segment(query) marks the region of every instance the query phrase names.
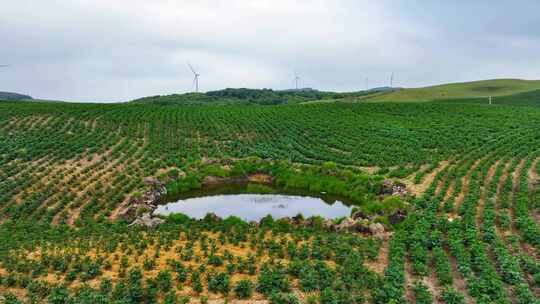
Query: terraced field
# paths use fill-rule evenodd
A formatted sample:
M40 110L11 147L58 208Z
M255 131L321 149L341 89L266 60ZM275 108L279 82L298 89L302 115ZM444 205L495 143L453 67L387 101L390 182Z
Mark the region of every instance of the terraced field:
M540 190L540 109L533 107L494 106L456 103L379 103L361 104L329 103L269 106L167 106L132 104L117 105L12 103L2 102L0 108L0 207L3 223L0 229L0 288L7 304L25 300L49 303L187 303L255 301L259 303L540 303ZM176 216L154 229L129 227L118 218L121 210L146 189L144 177L170 178L172 174L184 184L199 171L214 172L215 161L239 161L256 157L258 163L282 162L293 168L308 164L305 174L325 174L348 185L364 180L362 188L342 188L343 193L370 193L380 180L389 179L405 183L409 194L401 199L409 206L405 220L396 224L381 220L386 229L384 236L361 232L341 232L321 221L301 219L302 224L270 220L258 224L210 217L200 221ZM385 202L371 194L358 201L358 208ZM319 185L324 191L330 182Z

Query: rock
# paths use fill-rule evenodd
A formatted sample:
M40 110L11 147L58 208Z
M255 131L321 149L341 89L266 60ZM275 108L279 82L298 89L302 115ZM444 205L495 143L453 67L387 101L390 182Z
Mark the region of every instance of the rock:
M397 210L397 211L388 217L390 224L394 225L399 223L406 219L406 215L407 217L407 212L403 210Z
M143 182L147 185L155 185L160 184L159 180L155 177L151 176L149 177L145 177L143 180Z
M402 198L406 197L408 194L408 192L405 185L401 183L396 182L392 187L392 195L394 196L398 196Z
M350 231L352 227L356 224L356 221L353 219L349 217L348 217L344 219L336 226L336 230L339 231Z
M357 211L352 214L351 218L355 220L363 219L367 219L369 217L366 214L361 211Z
M257 174L253 174L248 176L247 179L250 182L264 184L271 184L273 179L273 178L271 175L259 173Z
M333 222L333 221L329 219L325 219L323 224L325 228L329 230L334 231L336 230L336 226Z
M137 208L137 206L135 205L130 205L118 213L118 217L121 219L125 220L126 222L130 222L134 220L136 216Z
M141 226L145 226L152 229L161 224L165 222L164 220L160 218L152 217L150 213L145 213L140 217L134 220L129 226L136 226L134 225Z
M385 230L384 226L380 223L374 223L369 225L369 230L371 234L375 235L379 235L384 234Z
M299 214L293 217L292 218L293 224L296 225L302 225L304 221L304 219L303 215L299 213Z
M392 180L388 179L387 179L383 181L381 192L380 194L387 195L388 195L392 194L393 190L392 190L394 183Z

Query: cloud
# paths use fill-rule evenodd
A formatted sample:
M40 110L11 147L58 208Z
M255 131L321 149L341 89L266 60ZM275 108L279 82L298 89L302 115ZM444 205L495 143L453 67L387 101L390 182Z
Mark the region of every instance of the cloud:
M533 1L519 1L521 5L478 1L437 2L433 1L301 0L240 0L218 1L156 0L152 1L132 0L69 0L34 1L28 0L9 1L2 5L0 19L0 60L11 67L0 71L0 89L28 93L40 98L86 101L124 101L143 96L187 91L191 89L193 76L186 65L190 61L201 75L201 89L211 90L229 87L292 88L294 69L301 75L301 85L328 90L358 90L364 88L364 79L369 76L372 86L387 85L390 73L396 72L396 83L401 86L418 86L442 82L501 77L535 78L540 62L536 55L540 49L540 21L536 18L537 4Z

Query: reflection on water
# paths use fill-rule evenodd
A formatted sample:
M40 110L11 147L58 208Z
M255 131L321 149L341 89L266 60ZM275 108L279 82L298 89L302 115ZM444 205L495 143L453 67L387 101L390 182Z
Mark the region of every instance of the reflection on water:
M257 221L269 214L275 218L292 217L300 213L307 217L315 215L319 215L326 218L336 218L350 215L350 207L346 206L340 201L336 201L331 204L326 203L323 199L307 196L302 196L275 194L224 194L184 199L173 203L159 206L155 212L156 214L167 215L173 213L182 213L194 218L202 218L208 213L214 213L219 216L224 218L233 215L241 218L247 221Z

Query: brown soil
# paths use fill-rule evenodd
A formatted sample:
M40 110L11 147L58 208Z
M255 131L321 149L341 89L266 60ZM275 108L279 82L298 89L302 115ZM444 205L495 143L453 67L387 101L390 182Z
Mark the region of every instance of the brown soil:
M364 262L366 267L367 268L372 271L379 274L383 274L383 273L385 269L388 264L389 242L388 239L387 239L382 242L377 259L374 261L367 260Z
M416 184L415 185L413 181L404 181L410 193L416 196L419 196L423 194L426 190L432 183L436 175L442 170L449 165L449 161L443 161L439 163L438 167L431 172L425 175L424 178L420 184Z
M454 289L460 292L464 297L465 303L470 304L475 303L472 297L469 295L466 281L465 280L458 271L457 267L457 263L454 257L450 255L449 256L449 261L451 265L451 273L453 281L452 285Z
M481 160L482 159L477 159L473 164L468 170L466 174L462 178L462 186L461 191L457 197L455 201L455 209L457 210L461 205L464 199L466 194L468 193L469 181L470 176L472 171L474 170Z
M500 161L498 159L489 169L485 178L484 183L481 190L481 198L479 199L476 212L475 217L477 227L481 227L480 226L482 222L482 218L484 207L485 202L487 198L486 197L486 189L488 188L492 181L494 173Z

